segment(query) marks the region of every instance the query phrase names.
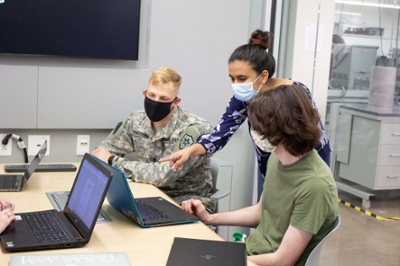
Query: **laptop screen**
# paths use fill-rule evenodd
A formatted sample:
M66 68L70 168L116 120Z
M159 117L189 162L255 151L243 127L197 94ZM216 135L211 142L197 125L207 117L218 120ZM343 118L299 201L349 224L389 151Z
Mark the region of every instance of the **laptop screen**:
M103 194L106 189L108 178L103 172L94 165L87 160L84 159L77 177L73 188L70 193L70 197L68 203L67 203L70 210L76 214L83 222L87 229L90 229L93 221L98 214L97 211L99 206L99 202L103 203L102 202L102 198Z
M42 145L40 148L40 149L25 172L24 175L25 180L27 181L31 176L36 169L39 164L45 155L45 154L47 150L47 139Z

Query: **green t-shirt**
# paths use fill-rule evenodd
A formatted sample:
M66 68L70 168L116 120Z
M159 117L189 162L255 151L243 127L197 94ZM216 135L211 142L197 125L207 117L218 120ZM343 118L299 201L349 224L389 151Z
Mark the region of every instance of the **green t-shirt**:
M311 251L329 231L338 214L338 203L337 188L330 169L326 164L319 156L317 152L313 150L298 161L290 165L282 165L277 158L275 152L272 153L268 161L267 170L262 201L262 210L260 223L253 234L249 236L246 242L246 247L248 255L254 255L275 252L278 248L289 225L313 234L311 240L296 265L304 265Z

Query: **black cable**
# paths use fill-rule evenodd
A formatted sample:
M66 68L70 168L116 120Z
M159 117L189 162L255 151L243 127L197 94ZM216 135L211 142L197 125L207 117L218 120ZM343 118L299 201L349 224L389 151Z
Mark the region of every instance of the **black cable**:
M27 151L26 146L24 149L23 147L24 153L25 163L28 163L29 162L28 159Z
M24 153L25 163L28 163L28 158L26 146L22 138L19 136L15 134L7 134L2 140L2 144L5 145L7 145L9 140L11 137L17 140L18 147L24 150Z
M10 137L12 136L12 134L8 134L3 138L2 143L3 145L7 145Z

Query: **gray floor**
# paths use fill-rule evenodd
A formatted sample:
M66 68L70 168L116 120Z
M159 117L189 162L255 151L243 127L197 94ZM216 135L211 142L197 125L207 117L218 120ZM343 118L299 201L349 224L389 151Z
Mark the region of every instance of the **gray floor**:
M341 225L326 241L322 249L321 256L320 265L326 266L347 265L351 266L358 265L368 266L371 265L400 266L400 221L380 221L374 218L341 203L339 203L339 214L341 218ZM371 202L371 208L367 209L372 213L384 217L400 217L400 196L387 193L382 193L382 195L377 195L377 198ZM345 192L339 192L339 198L356 206L361 206L361 200Z

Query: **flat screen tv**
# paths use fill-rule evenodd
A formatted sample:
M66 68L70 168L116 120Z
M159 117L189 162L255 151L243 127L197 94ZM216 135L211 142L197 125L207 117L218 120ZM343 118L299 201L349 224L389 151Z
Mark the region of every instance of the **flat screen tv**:
M140 0L0 0L0 54L14 54L60 56L71 57L122 60L138 60L139 27L140 15Z

